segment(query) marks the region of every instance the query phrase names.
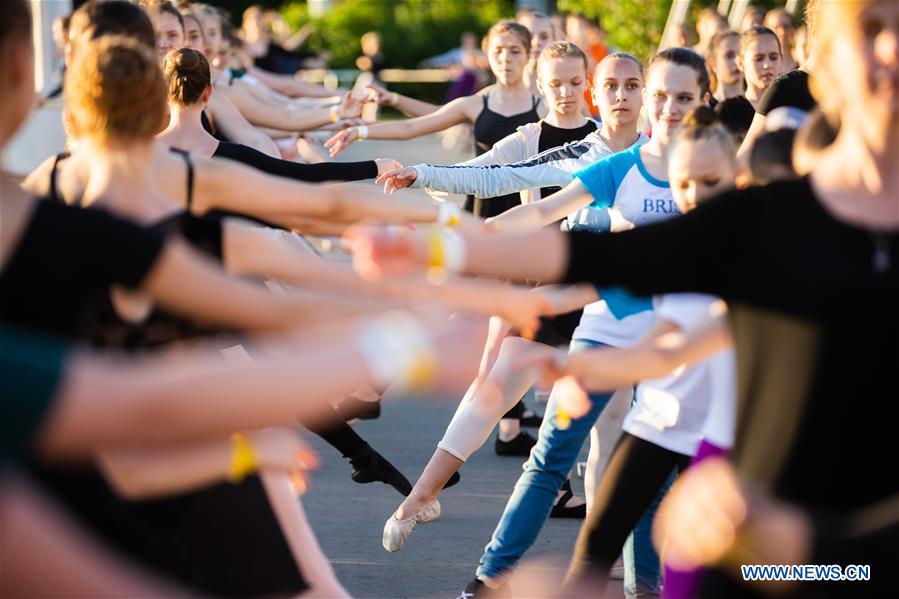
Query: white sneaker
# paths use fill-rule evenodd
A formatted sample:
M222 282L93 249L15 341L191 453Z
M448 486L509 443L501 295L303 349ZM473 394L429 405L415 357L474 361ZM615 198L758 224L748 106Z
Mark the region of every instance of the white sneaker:
M400 551L417 523L426 523L437 519L441 513L441 509L439 501L435 500L434 502L409 518L400 520L396 518L396 513L392 514L385 524L382 539L382 544L385 550L392 552Z

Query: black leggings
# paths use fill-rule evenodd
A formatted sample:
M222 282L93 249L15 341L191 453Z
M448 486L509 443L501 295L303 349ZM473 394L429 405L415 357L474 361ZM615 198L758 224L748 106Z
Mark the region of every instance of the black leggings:
M573 581L588 576L603 580L607 579L611 567L620 554L627 538L660 491L673 470L682 471L689 465L690 456L668 450L625 432L614 449L607 467L597 487L592 508L579 534L568 575Z
M306 428L324 440L338 450L345 457L352 457L368 445L342 417L335 409L329 411L323 420L318 421L314 424L303 423Z

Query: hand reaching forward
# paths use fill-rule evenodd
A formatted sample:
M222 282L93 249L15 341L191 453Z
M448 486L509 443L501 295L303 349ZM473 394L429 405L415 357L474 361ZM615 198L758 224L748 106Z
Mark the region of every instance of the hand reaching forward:
M385 192L389 195L401 188L409 187L417 178L418 174L414 167L406 167L392 170L379 175L375 182L376 184L385 183Z

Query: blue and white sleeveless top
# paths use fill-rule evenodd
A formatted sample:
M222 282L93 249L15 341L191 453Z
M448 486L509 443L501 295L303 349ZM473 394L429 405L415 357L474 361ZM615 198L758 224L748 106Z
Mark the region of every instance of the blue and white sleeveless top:
M575 175L595 199L590 206L569 217L569 225L572 230L584 229L608 232L641 226L667 219L680 213L673 199L668 182L655 178L646 170L639 153L640 145L635 145L628 149L601 159ZM652 297L637 297L619 287L599 287L601 300L585 307L583 316L573 338L594 340L614 346L631 346L648 331L653 322ZM596 260L602 260L603 256L596 256Z

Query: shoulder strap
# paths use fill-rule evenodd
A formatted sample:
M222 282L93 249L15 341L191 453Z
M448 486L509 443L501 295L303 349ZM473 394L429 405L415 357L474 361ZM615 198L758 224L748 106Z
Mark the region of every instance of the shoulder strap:
M539 105L541 101L541 97L539 96L532 96L532 110L536 110L537 106Z
M71 154L68 152L60 152L55 155L50 175L49 192L48 194L51 201L59 203L65 203L62 197L59 193L57 183L59 162L64 159L68 158Z
M175 148L171 148L172 151L181 155L185 162L187 170L187 199L186 206L188 211L191 210L193 197L194 175L194 167L189 152Z

